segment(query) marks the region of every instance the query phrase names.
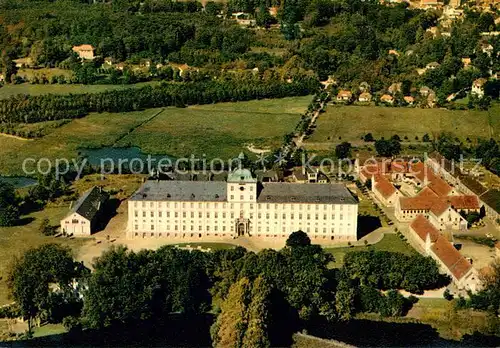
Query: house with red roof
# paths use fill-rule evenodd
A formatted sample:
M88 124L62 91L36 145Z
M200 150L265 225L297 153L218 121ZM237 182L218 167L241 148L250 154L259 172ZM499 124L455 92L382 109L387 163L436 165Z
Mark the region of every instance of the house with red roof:
M76 53L81 59L92 60L94 59L94 52L95 48L91 45L87 44L83 44L81 45L72 47L72 51Z
M429 212L429 219L431 223L441 231L446 230L467 230L467 220L456 211L453 207L449 201L437 201L431 208Z
M434 226L440 230L450 229L459 230L467 229L467 222L460 214L460 212L468 213L480 211L481 204L477 196L473 195L443 196L439 196L434 190L427 186L419 192L419 194L413 197L399 197L396 202L395 207L395 215L398 220L402 222L407 222L411 221L421 214L427 217Z
M433 258L438 264L441 270L450 276L455 285L461 290L476 292L481 288L481 282L477 272L459 251L443 236L424 215L420 214L414 219L410 225L410 232L412 232L413 237L416 242L423 247L425 254Z
M378 200L384 205L390 207L394 206L397 200L401 194L399 190L394 186L386 176L382 175L373 175L372 178L372 191Z

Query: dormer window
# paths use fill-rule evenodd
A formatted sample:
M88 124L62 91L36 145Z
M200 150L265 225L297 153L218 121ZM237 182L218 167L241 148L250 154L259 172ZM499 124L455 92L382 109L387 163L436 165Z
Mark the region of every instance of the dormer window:
M219 197L219 195L217 194L215 194L215 198L218 199Z
M171 196L168 192L167 197L167 198L171 198Z

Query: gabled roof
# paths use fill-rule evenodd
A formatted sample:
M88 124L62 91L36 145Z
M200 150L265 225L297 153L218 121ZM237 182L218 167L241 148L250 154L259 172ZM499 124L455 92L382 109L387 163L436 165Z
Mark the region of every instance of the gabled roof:
M418 215L413 221L410 226L417 234L421 240L425 242L428 234L430 237L431 242L435 242L439 238L440 234L438 230L434 227L424 215Z
M419 192L417 196L422 198L433 199L434 199L438 197L437 195L434 191L427 187L423 187L425 188L423 189Z
M480 198L483 202L493 209L498 213L500 213L500 191L496 189L492 189L481 195Z
M81 51L93 51L94 49L95 48L91 45L87 44L83 44L78 46L73 46L72 50L76 52Z
M69 215L76 213L85 218L92 221L96 215L99 211L102 205L109 197L108 193L101 190L102 189L94 185L94 187L85 192L73 205L70 211Z
M439 200L435 200L430 209L430 212L434 214L437 218L438 217L444 213L451 205L448 201L437 199Z
M392 184L385 176L381 175L377 175L374 177L375 183L375 189L382 194L383 197L387 199L388 198L394 194L397 190Z
M439 236L436 241L431 247L431 249L434 253L443 263L453 275L457 279L461 279L472 267L470 263L459 253L451 243L447 241L445 237Z

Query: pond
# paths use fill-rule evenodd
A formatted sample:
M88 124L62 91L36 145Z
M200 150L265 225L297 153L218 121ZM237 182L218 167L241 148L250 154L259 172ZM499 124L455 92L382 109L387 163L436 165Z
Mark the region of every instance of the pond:
M146 167L147 165L148 155L152 160L151 164L157 164L159 160L164 159L165 162L167 158L174 159L166 155L149 155L142 152L140 148L136 147L102 147L104 148L90 149L79 149L80 153L82 156L87 158L89 164L93 166L99 166L102 164L109 166L112 162L116 168L119 164L121 162L124 166L131 162L136 165L142 162Z
M37 184L37 180L29 177L17 176L1 176L0 174L0 181L5 182L6 182L12 185L16 188L24 188L36 185Z

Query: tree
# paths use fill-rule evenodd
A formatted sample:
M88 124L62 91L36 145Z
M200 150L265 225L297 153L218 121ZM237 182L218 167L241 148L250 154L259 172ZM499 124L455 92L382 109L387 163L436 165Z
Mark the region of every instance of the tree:
M401 146L400 142L394 139L388 140L381 139L376 141L375 142L375 148L377 152L380 156L389 157L394 156L399 154L401 150Z
M311 241L307 234L300 230L295 232L291 233L286 242L286 246L289 247L298 247L307 246L311 245Z
M46 236L53 235L54 233L54 229L50 224L50 220L46 218L44 218L41 222L39 228L40 233L41 233Z
M32 326L32 320L45 311L52 311L53 309L50 299L49 284L56 284L65 293L72 294L71 282L85 274L80 264L75 262L69 249L56 244L46 244L34 249L30 249L20 258L15 260L11 266L9 271L8 282L9 291L19 307L22 315L28 320L28 331L31 332Z
M248 308L248 325L243 340L243 347L253 348L254 347L270 347L271 345L269 334L272 319L270 295L271 295L272 287L263 277L258 277L253 283L251 298L252 298Z
M372 133L367 133L363 138L364 141L367 142L371 142L375 141L374 137L373 137Z
M216 321L212 327L212 339L214 347L242 347L247 327L248 306L251 300L251 284L248 278L242 278L230 287L228 295L226 299L221 306L221 311Z
M351 155L351 144L348 142L342 142L342 143L337 145L335 149L335 154L338 159L340 159L349 158Z
M15 191L13 186L7 183L0 180L0 226L11 226L18 220L20 215L19 210L18 203L16 197Z

